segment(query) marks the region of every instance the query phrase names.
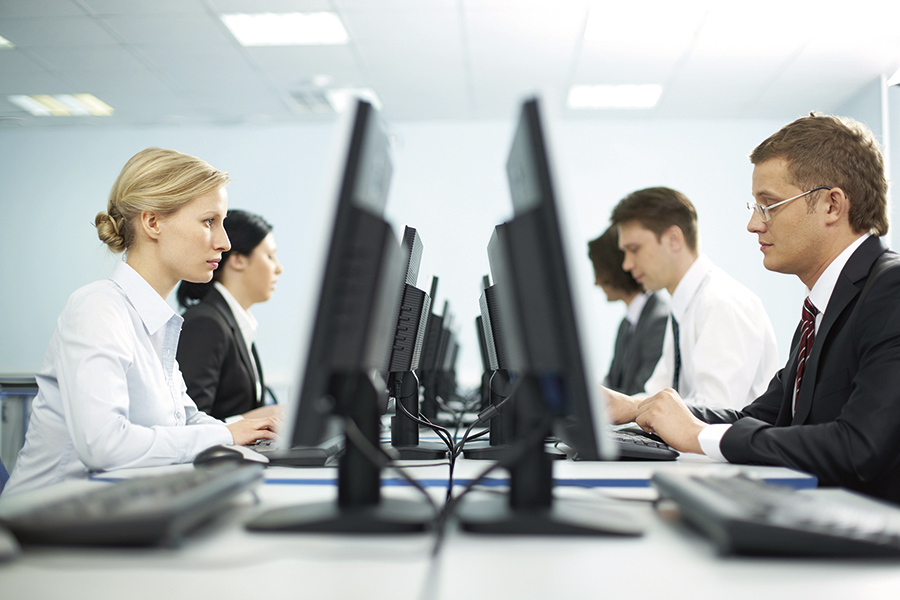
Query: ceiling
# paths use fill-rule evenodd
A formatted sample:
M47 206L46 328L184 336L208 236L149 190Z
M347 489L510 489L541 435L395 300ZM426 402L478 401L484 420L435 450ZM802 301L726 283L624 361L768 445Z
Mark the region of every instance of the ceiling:
M509 119L522 95L539 90L562 117L641 118L793 117L813 109L832 111L882 74L890 75L900 67L900 1L864 0L848 2L777 0L685 0L612 2L587 0L0 0L0 35L15 45L0 51L0 127L196 123L273 123L329 119L333 115L308 108L330 88L372 88L380 98L385 118L392 121ZM351 38L346 45L242 47L222 23L220 13L337 12ZM566 94L572 84L649 84L665 86L659 104L651 109L573 111L565 108ZM111 117L34 117L7 101L8 95L91 93L116 109ZM590 39L584 36L589 14L593 15Z

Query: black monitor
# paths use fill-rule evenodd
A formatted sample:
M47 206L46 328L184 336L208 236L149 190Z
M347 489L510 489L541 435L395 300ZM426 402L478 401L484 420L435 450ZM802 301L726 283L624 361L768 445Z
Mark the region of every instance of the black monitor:
M423 291L415 287L424 246L416 229L406 226L401 243L407 251L406 277L402 284L402 291L398 317L389 366L388 387L390 396L395 399L395 413L391 420L391 444L402 459L421 459L426 460L444 458L450 450L444 443L419 442L419 424L410 416L418 418L419 410L419 380L414 371L419 367L422 348L432 299Z
M513 439L514 415L515 406L512 402L504 404L512 389L512 374L509 369L508 343L500 321L500 311L496 285L490 285L489 277L483 279L484 286L479 301L480 314L478 318L482 327L481 335L485 341L486 355L489 371L486 386L487 405L498 407L499 412L489 420L489 443L467 443L463 451L466 458L475 459L496 460ZM501 224L496 227L488 246L489 262L500 260L495 249L499 248L498 238L503 235L505 226ZM492 265L492 272L497 268Z
M385 532L422 530L435 518L429 505L381 498L379 451L382 414L387 408L387 388L381 374L388 372L391 347L396 328L404 262L396 237L383 216L391 173L388 139L371 104L358 100L351 122L344 152L340 157L341 173L334 214L321 280L311 282L318 291L300 372L298 395L285 416L289 425L283 436L293 445L314 445L326 437L335 420L345 429L346 448L338 463L338 501L290 507L265 513L248 524L249 529L267 531L308 531Z
M422 387L421 412L429 421L436 422L439 408L437 399L438 395L439 368L442 363L442 342L444 338L445 322L449 316L448 309L448 302L445 301L442 314L437 314L433 311L428 315L422 350L422 354L417 374ZM431 289L432 307L434 307L434 301L438 283L438 279L435 275L432 279Z
M492 241L491 269L497 291L500 323L508 343L510 368L516 375L516 386L510 401L515 405L515 457L506 465L510 473L509 498L464 502L461 512L461 523L468 531L525 534L637 534L641 530L624 516L606 511L583 510L584 507L553 499L552 459L544 450L544 439L553 432L580 456L587 459L615 458L609 439L599 385L593 382L582 344L576 302L570 283L566 246L550 168L547 145L536 98L524 103L507 164L507 170L515 217L500 228L502 233Z

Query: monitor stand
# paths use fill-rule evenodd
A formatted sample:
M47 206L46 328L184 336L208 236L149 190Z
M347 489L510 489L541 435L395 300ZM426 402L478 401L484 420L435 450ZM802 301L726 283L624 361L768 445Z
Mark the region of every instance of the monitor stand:
M514 438L515 420L515 399L511 399L506 405L498 409L498 413L489 422L489 442L478 440L467 442L463 449L464 458L479 460L500 460L508 450L509 445ZM505 369L497 369L490 378L490 405L497 406L507 399L512 392L513 388L509 371ZM557 449L549 446L544 448L549 456L555 459L565 459L567 454Z
M544 440L550 432L549 412L543 401L537 378L528 376L520 384L515 394L517 441L512 444L526 443L523 456L507 467L510 473L510 488L507 498L463 499L460 506L459 519L462 529L476 533L532 535L611 535L634 536L642 535L643 528L626 514L605 507L599 508L580 502L553 498L553 459L544 452Z
M337 410L340 415L355 422L366 442L367 448L360 448L351 436L347 436L345 453L340 457L338 465L338 499L334 501L292 506L271 510L250 521L245 527L252 531L355 533L404 533L425 531L434 523L436 516L431 506L425 501L408 501L381 497L380 466L369 459L372 451L378 452L380 428L379 397L378 387L366 373L333 375L329 383L329 394L335 398Z
M419 442L419 424L412 420L403 411L400 405L413 415L418 415L419 409L419 382L414 372L398 372L390 374L388 384L396 402L395 415L391 417L391 444L402 460L434 460L447 458L449 450L447 445L440 442Z

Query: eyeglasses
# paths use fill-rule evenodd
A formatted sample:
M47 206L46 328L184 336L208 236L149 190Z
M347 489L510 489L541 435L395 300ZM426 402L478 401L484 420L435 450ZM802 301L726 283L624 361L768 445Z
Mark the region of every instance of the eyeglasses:
M770 211L775 208L804 196L820 190L830 190L833 188L829 186L821 186L788 199L769 205L765 205L752 201L748 202L747 205L748 210L754 211L763 221L770 221Z

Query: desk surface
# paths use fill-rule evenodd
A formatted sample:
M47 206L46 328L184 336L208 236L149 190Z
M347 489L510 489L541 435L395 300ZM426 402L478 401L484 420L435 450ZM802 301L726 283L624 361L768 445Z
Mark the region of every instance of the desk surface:
M0 595L4 598L130 599L189 598L194 600L256 597L263 594L297 598L324 599L376 598L457 600L466 596L544 600L553 597L597 597L609 593L639 593L669 599L863 598L896 598L900 589L899 561L861 561L723 558L716 555L711 545L684 526L670 509L655 509L647 499L653 490L644 486L601 485L596 482L627 480L640 482L656 469L749 469L762 478L792 478L802 486L810 482L801 474L781 468L720 466L703 459L685 459L672 463L576 463L558 460L555 467L556 480L570 483L556 486L555 495L599 509L607 507L623 512L647 527L643 538L506 537L466 534L451 526L435 558L430 557L436 537L432 534L389 536L249 533L242 526L250 517L274 507L336 498L333 468L303 469L269 468L256 496L248 493L233 499L233 509L177 549L88 549L28 548L16 561L0 565ZM448 472L446 464L426 463L409 468L410 474L425 485L436 500L443 499ZM386 469L383 495L414 499L418 493ZM455 482L462 485L488 466L483 461L458 461ZM472 494L487 495L503 488L504 472L499 472L495 482ZM147 474L162 468L116 473L120 475Z

